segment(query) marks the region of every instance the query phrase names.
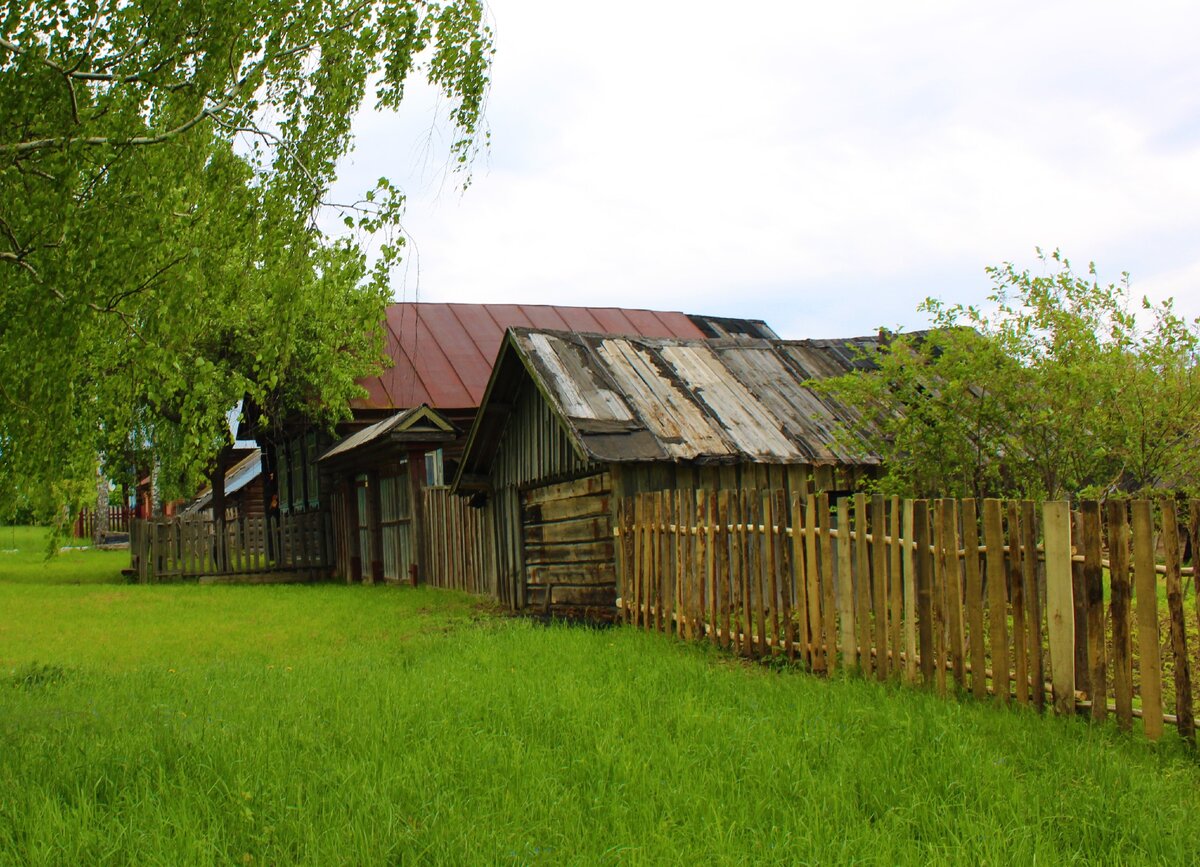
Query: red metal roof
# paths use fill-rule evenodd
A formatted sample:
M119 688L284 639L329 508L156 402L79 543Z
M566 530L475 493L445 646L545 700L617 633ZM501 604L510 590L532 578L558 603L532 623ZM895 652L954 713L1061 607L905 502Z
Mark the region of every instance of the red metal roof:
M478 304L403 302L387 306L386 351L395 365L360 382L368 391L368 397L352 401L352 406L361 409L409 408L424 403L435 409L465 409L479 406L506 328L519 327L663 338L704 338L702 330L684 313L616 308L574 307L543 305Z

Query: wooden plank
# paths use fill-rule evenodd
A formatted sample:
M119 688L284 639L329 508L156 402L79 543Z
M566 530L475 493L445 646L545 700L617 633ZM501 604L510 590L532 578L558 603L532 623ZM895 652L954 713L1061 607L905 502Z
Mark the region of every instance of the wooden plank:
M985 499L983 505L984 542L987 548L986 558L988 609L988 621L991 652L992 690L999 703L1006 703L1010 695L1010 661L1008 651L1007 626L1007 576L1005 570L1005 561L1001 501L994 499Z
M888 644L893 654L892 671L898 674L901 669L903 612L902 583L902 559L903 547L901 537L901 498L893 496L890 501L889 510L889 534L888 551L889 555L888 580L890 603L890 627Z
M811 654L805 654L815 671L828 672L827 650L821 646L824 627L821 608L822 585L820 541L818 534L818 508L816 495L810 493L805 496L805 507L803 523L807 612L807 634L814 649ZM832 580L830 576L828 583L832 588ZM829 616L833 617L832 608Z
M1029 630L1028 646L1030 654L1031 697L1034 705L1039 711L1043 710L1046 698L1043 653L1043 617L1041 596L1037 576L1038 557L1037 552L1037 523L1035 505L1031 500L1024 500L1022 504L1022 546L1025 552L1023 559L1023 575L1026 591L1027 623Z
M838 570L837 583L842 659L843 666L851 669L857 666L857 659L855 639L856 627L854 616L852 574L852 545L850 534L849 501L844 497L837 500L838 530Z
M1089 697L1092 701L1091 716L1093 720L1102 721L1107 717L1107 673L1105 661L1105 630L1102 555L1102 525L1099 501L1086 501L1081 504L1082 522L1083 576L1086 593L1087 619L1087 650Z
M965 645L964 602L962 568L959 557L958 504L955 499L946 499L943 515L946 524L944 532L944 565L943 576L948 614L948 637L949 653L956 685L960 690L965 688Z
M741 590L740 599L742 635L742 652L747 656L753 655L753 618L752 573L754 563L751 548L752 537L749 532L749 525L753 518L749 495L745 488L737 491L738 513L738 532L736 536Z
M1088 609L1086 579L1083 560L1079 559L1072 562L1075 635L1075 657L1076 689L1090 694L1090 670L1088 658ZM1074 537L1073 547L1077 551L1083 551L1084 526L1082 512L1076 511L1071 514Z
M884 497L877 495L872 498L870 522L873 541L871 547L872 604L874 617L874 639L876 651L876 673L879 680L886 680L889 671L888 644L887 553L885 539L887 526Z
M1043 523L1045 546L1047 593L1047 621L1050 650L1054 710L1060 714L1073 714L1075 707L1075 623L1072 584L1071 512L1069 504L1063 500L1043 503Z
M629 599L629 590L628 553L631 541L627 531L626 522L627 498L617 498L614 505L615 510L614 531L617 595L621 606L618 612L619 617L624 621Z
M946 670L948 658L948 618L946 608L946 573L948 567L946 549L946 499L934 500L933 529L934 542L933 583L933 616L936 689L941 696L946 694Z
M1163 732L1162 678L1157 605L1157 589L1153 537L1153 520L1150 501L1136 499L1132 504L1134 579L1139 656L1140 692L1144 733L1150 740L1158 740Z
M1110 611L1113 637L1112 664L1117 722L1123 731L1131 731L1133 718L1132 705L1133 686L1132 677L1132 653L1130 611L1129 540L1127 507L1124 501L1114 499L1107 502L1109 535L1108 541L1111 596Z
M979 529L976 500L970 498L962 500L962 542L965 553L964 565L967 621L972 677L972 692L976 699L983 699L987 697L986 658L986 645L984 627L983 585L979 550Z
M1025 605L1025 592L1022 561L1023 560L1020 509L1018 501L1009 501L1007 508L1008 536L1010 549L1009 564L1009 576L1013 623L1015 698L1018 704L1028 704L1029 698L1027 635Z
M717 532L714 542L715 547L716 577L719 588L718 594L721 604L721 620L720 624L722 631L721 646L728 648L733 646L732 629L733 592L731 559L729 549L730 495L729 490L720 490L717 495Z
M717 639L717 608L716 587L714 579L712 533L712 492L699 487L693 493L696 524L696 536L694 550L694 569L703 594L699 607L700 625L700 638L707 638L710 643L715 644Z
M904 610L905 682L915 685L917 677L917 594L914 551L914 502L910 499L904 499L902 510L902 534L904 542L902 549L901 564Z
M1181 549L1177 511L1174 499L1164 498L1160 503L1162 522L1162 540L1166 570L1167 602L1174 670L1176 726L1181 738L1195 744L1195 724L1192 700L1190 662L1187 654L1181 568Z
M772 649L777 650L781 647L781 623L779 613L780 582L778 576L778 559L776 553L776 542L775 525L776 513L773 493L767 492L762 495L764 564L767 574L766 589L769 595L769 609L772 643ZM782 514L779 521L782 525Z
M787 603L789 594L785 591L785 647L789 660L795 658L795 638L797 632L803 633L804 614L807 592L807 563L804 554L803 536L805 517L802 510L803 494L793 488L790 498L790 525L792 530L791 541L791 580L794 591L791 595L796 601L796 612ZM804 655L803 645L800 655Z
M935 664L933 606L932 556L930 550L930 516L928 500L916 500L913 504L913 538L916 545L914 553L915 570L914 583L916 591L919 644L919 659L922 681L927 687L933 684Z
M665 559L664 519L666 510L663 491L659 490L653 493L653 514L652 521L653 555L651 583L652 589L652 602L654 614L654 628L660 633L666 631L667 625L665 618L665 595L664 591L665 573L664 565Z
M612 477L606 472L564 482L541 486L528 490L522 494L522 505L531 506L562 499L570 499L582 496L604 494L611 491L613 484Z
M873 663L871 651L871 624L870 569L869 543L867 539L868 531L869 511L865 494L860 493L855 495L854 503L855 541L855 573L856 589L855 598L856 618L858 626L858 643L859 665L865 675L870 676L873 671Z
M596 495L594 496L583 496L572 499L551 501L522 508L522 512L525 517L524 523L533 524L540 524L586 517L601 517L609 513L610 505L610 495Z
M635 577L636 586L635 626L649 631L649 601L653 550L651 530L653 515L651 495L643 494L636 497L636 533L635 540L638 556L639 567Z
M548 524L525 524L522 531L524 540L527 544L592 541L604 539L611 533L611 522L608 516L589 517ZM461 533L456 526L457 544L450 546L450 550L440 552L444 557L454 554L453 548L459 548L463 540ZM461 524L461 519L452 522L457 525Z
M761 656L767 654L767 630L765 598L766 594L766 561L767 549L764 544L765 536L760 529L763 523L763 508L766 504L765 500L750 493L749 506L750 524L747 549L751 562L751 576L750 597L752 601L751 614L753 627L755 652Z
M675 509L677 498L675 490L663 491L662 536L662 580L661 584L663 591L663 630L668 633L677 632L678 622L677 618L676 571L674 567L674 551L678 535L671 527L676 524L677 514Z
M535 585L541 585L561 583L580 585L585 584L612 584L615 588L617 576L614 563L610 561L589 563L550 563L542 565L530 564L527 570L528 583ZM451 589L465 589L466 580L460 577L447 582Z
M820 493L816 500L819 537L818 584L822 592L824 637L822 658L828 674L836 669L837 649L837 616L836 589L834 577L835 567L834 565L830 502L828 493Z
M570 542L551 544L531 544L526 546L526 564L543 564L591 562L602 562L611 563L614 556L614 547L612 538L591 542Z

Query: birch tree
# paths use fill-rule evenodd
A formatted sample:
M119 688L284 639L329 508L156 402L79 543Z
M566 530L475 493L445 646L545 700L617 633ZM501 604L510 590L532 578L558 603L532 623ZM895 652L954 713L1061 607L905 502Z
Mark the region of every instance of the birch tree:
M94 478L96 455L120 457L153 443L167 496L189 492L229 437L226 414L246 393L269 416L301 409L327 422L344 413L356 379L381 362L377 327L390 294L386 275L401 253L398 231L404 196L387 177L348 204L327 201L339 161L352 146L351 117L367 102L395 109L414 76L440 88L455 135L449 150L454 163L467 167L483 137L482 112L493 47L479 0L244 0L204 3L149 0L85 0L59 3L11 2L0 15L0 456L2 476L57 501ZM331 210L347 224L347 237L331 240L317 221ZM379 255L371 268L363 251L369 241Z

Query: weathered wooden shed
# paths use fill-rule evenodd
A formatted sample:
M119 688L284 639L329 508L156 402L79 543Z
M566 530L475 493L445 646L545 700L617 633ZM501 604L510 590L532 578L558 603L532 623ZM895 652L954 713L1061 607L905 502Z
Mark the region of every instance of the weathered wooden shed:
M877 345L878 338L793 341L739 338L657 338L588 334L515 328L507 332L453 484L459 493L474 492L488 513L496 541L497 595L511 606L565 613L611 609L616 597L616 565L612 530L618 499L641 492L674 488L752 489L774 488L801 492L848 491L880 461L863 443L834 436L841 422L852 428L861 422L851 409L809 388L811 381L839 375L862 365L861 350Z

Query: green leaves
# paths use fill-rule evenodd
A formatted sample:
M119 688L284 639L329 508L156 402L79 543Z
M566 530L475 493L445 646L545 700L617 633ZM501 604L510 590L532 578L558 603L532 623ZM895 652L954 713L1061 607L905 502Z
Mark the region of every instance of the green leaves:
M39 490L64 490L67 479L92 479L98 453L111 465L130 465L137 452L155 451L168 493L192 493L197 476L229 436L225 413L247 393L275 420L299 408L327 422L343 414L357 378L380 362L377 328L387 297L387 270L399 257L398 231L405 198L385 177L356 208L344 209L344 222L364 240L383 232L383 263L369 274L359 241L329 242L316 224L339 161L352 145L350 122L371 80L394 106L407 76L418 71L444 90L463 138L474 136L486 83L491 39L475 1L446 5L415 0L261 0L224 4L101 1L72 4L29 4L0 17L0 455L5 477Z
M1048 255L1038 253L1045 272L1038 275L1009 263L986 270L994 284L988 309L928 299L920 306L934 325L929 333L898 337L876 357L879 370L834 381L826 387L865 412L875 425L873 446L888 458L882 488L901 494L1050 497L1087 491L1093 494L1196 486L1200 481L1200 451L1196 448L1200 402L1200 330L1174 313L1171 300L1157 306L1144 299L1137 317L1130 310L1128 276L1119 284L1100 284L1093 264L1080 276L1058 251Z

